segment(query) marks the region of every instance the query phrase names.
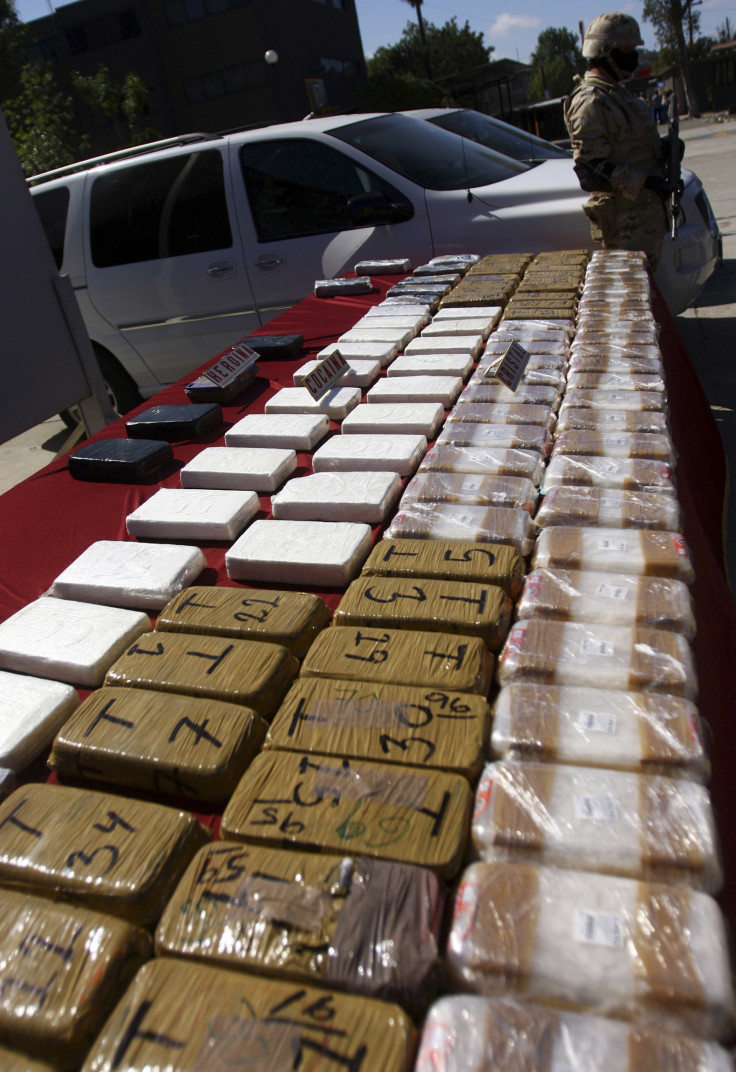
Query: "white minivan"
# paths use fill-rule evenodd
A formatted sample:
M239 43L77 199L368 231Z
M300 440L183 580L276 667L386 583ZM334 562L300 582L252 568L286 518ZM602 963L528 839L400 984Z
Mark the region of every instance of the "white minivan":
M568 158L546 159L532 166L414 117L393 113L327 117L245 130L222 136L191 134L82 162L28 180L60 271L70 278L115 408L121 413L190 371L314 291L315 280L344 275L363 259L407 258L416 266L439 254L508 252L590 247L589 224L580 207L584 198ZM691 223L699 234L686 263L666 266L664 294L675 313L690 304L718 262L718 236L702 186L693 177Z

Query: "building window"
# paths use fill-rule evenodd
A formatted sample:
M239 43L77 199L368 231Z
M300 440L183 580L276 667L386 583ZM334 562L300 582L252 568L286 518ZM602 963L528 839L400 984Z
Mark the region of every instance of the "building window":
M187 103L192 104L221 97L241 90L254 88L265 83L267 79L267 69L265 63L258 61L245 63L186 79L182 84Z
M165 16L169 27L177 26L248 5L253 1L251 0L167 0L165 7Z
M128 9L89 22L70 27L66 32L71 54L79 54L143 35L135 9Z

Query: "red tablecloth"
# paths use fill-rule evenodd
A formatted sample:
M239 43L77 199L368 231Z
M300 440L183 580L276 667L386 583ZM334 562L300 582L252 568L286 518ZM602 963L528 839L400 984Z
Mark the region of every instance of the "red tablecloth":
M350 327L385 294L392 278L375 279L376 291L371 295L323 299L309 298L268 324L261 334L298 333L304 335L304 354L287 361L261 361L258 379L236 403L223 408L224 425L218 434L174 445L175 463L156 482L132 485L77 482L69 476L64 457L0 497L0 544L3 554L0 570L0 621L44 593L58 574L96 539L126 539L125 516L153 494L158 486L179 487L178 470L208 444L222 442L223 433L247 412L262 412L266 401L282 387L291 386L294 368ZM730 720L736 717L736 606L728 588L722 551L722 524L726 469L721 441L708 404L673 321L662 299L655 293L655 314L660 325L673 439L678 452L677 472L678 494L685 513L685 534L697 575L692 589L698 630L694 648L699 681L699 707L710 731L713 771L710 788L721 835L726 883L720 899L728 918L736 923L736 833L731 830L729 816L733 801L729 779L736 768L736 740ZM230 585L223 563L227 544L201 545L209 565L201 581ZM193 375L157 395L156 403L185 402L184 385ZM126 435L123 420L106 427L95 439ZM340 591L321 592L333 609L339 600ZM310 471L309 455L301 455L297 475ZM263 516L268 516L269 498L262 498Z

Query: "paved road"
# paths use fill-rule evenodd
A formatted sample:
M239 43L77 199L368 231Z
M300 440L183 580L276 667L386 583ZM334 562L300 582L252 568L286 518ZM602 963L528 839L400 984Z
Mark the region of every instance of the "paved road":
M736 161L736 118L707 117L699 120L684 119L681 123L681 133L686 143L685 163L701 177L723 233L724 263L714 274L694 306L676 318L680 332L712 408L729 459L732 491L727 508L726 561L732 586L736 589L736 350L732 337L736 306L736 188L728 161ZM62 421L54 417L0 447L0 494L50 462L64 444L67 433Z

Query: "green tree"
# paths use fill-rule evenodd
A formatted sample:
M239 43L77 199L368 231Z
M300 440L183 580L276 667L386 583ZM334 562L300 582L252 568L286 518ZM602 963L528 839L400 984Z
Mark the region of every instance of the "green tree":
M573 87L575 76L583 73L587 65L579 46L577 36L566 28L547 28L539 35L536 48L531 57L532 73L527 91L527 99L532 102L561 96L570 92Z
M147 102L148 93L144 83L137 74L130 72L120 81L113 79L108 68L101 64L94 75L83 75L75 71L72 76L72 83L75 91L89 107L101 110L114 124L116 140L121 146L139 141L142 135L140 119L144 113ZM127 123L128 131L124 131L121 124L123 120Z
M693 85L690 67L690 55L687 44L686 35L692 40L699 27L699 12L692 9L700 0L644 0L643 11L643 18L652 24L661 52L661 59L675 61L679 67L685 89L688 111L691 117L696 118L700 117L700 110Z
M0 0L0 101L4 101L18 92L20 87L20 72L24 55L26 36L25 28L18 17L13 0Z
M73 127L73 108L71 98L60 91L52 71L48 65L26 63L19 72L20 90L15 96L3 102L2 106L21 166L27 175L33 175L74 162L80 156L80 144Z
M484 46L482 33L472 31L467 20L463 27L458 26L457 21L454 17L440 27L428 23L424 25L424 43L417 25L408 22L399 41L395 45L379 47L367 64L369 76L402 75L409 74L420 79L427 77L425 58L429 58L432 78L436 80L469 68L487 63L492 49Z
M416 11L418 28L424 52L425 73L428 79L432 79L432 73L430 59L427 47L425 30L422 12L422 6L423 0L404 0L404 2L409 4Z

